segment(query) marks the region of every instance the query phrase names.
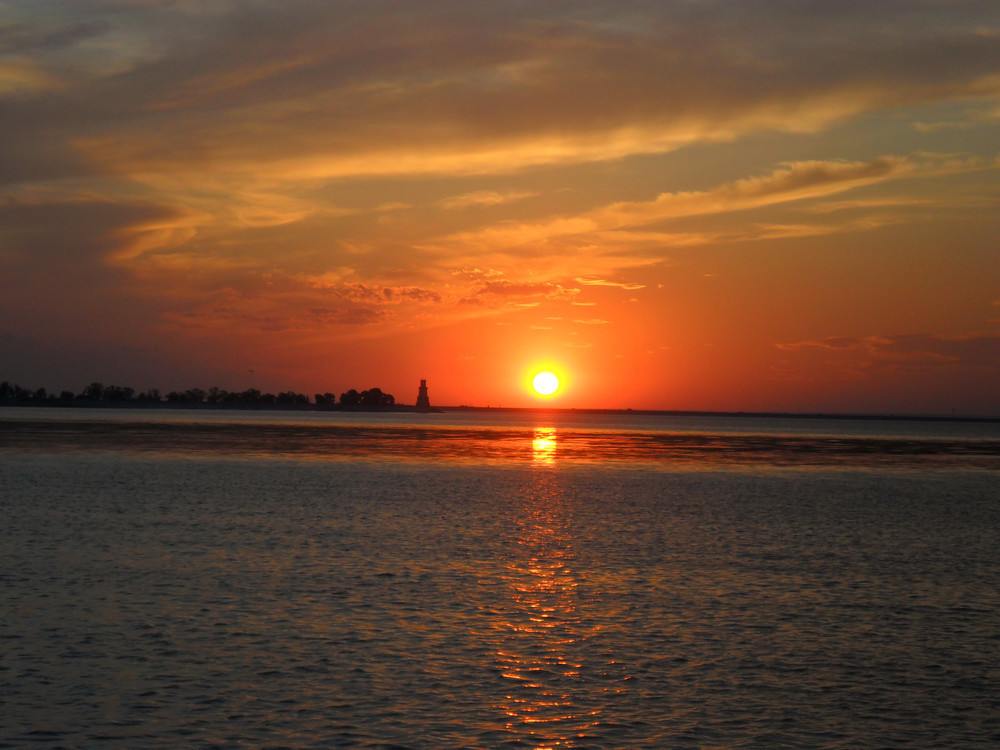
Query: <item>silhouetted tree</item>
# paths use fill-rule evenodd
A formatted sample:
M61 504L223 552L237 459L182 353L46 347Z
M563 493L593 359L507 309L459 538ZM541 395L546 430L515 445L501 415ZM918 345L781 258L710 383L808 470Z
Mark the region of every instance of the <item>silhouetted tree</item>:
M251 388L239 394L236 399L238 402L247 403L260 403L262 400L262 393L257 389Z
M360 394L361 398L361 405L370 408L376 408L394 405L394 397L390 394L385 393L379 388L375 387L365 391Z
M171 391L164 396L159 389L152 388L138 393L132 387L113 385L106 386L98 382L93 382L75 395L72 391L64 390L58 396L54 393L50 394L45 388L31 389L3 380L0 384L0 401L38 402L68 402L74 400L105 402L119 402L160 403L164 401L179 404L243 404L292 405L301 406L311 404L309 395L289 390L277 393L264 393L254 388L239 392L228 392L214 385L207 391L198 388ZM339 395L339 404L348 407L380 408L395 405L395 398L376 387L360 392L353 388ZM338 398L333 392L314 394L314 404L323 408L338 406Z
M315 394L314 398L316 405L325 408L334 407L337 402L337 397L334 393L327 392Z
M377 407L382 405L383 393L380 388L372 388L362 392L361 397L361 405L368 407Z
M130 387L126 387L111 385L103 389L102 399L117 402L131 400L135 393L134 389Z
M103 400L104 389L101 383L94 382L85 388L77 397L84 400Z

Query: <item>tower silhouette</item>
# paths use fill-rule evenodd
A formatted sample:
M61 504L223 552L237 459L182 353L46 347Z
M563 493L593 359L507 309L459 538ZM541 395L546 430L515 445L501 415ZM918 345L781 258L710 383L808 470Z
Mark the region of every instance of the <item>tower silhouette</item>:
M429 400L426 383L426 379L421 379L416 403L416 407L419 409L430 409L430 405Z

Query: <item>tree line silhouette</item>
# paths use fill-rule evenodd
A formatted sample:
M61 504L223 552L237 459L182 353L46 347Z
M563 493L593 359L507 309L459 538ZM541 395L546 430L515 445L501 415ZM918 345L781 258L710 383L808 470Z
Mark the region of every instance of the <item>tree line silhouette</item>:
M308 405L313 404L319 409L342 408L362 408L373 409L395 406L394 396L376 387L361 391L353 388L340 394L339 398L333 393L315 393L312 402L308 395L286 390L277 394L263 393L254 387L243 391L227 391L218 387L212 387L207 390L196 388L163 394L155 388L139 392L132 387L92 383L77 393L66 390L50 393L44 388L32 389L5 381L0 383L0 403L12 403L46 405L99 404L119 405L124 404L146 405L153 404L203 404L219 406L234 405L271 406Z

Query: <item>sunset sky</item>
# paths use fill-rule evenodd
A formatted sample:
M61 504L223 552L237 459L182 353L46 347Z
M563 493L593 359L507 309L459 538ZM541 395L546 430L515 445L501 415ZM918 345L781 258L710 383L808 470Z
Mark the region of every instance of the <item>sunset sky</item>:
M1000 3L947 1L612 2L366 2L226 0L0 0L0 380L78 391L92 381L166 390L197 387L325 392L377 386L410 404L426 377L432 403L517 406L540 404L529 392L530 375L542 368L557 372L564 385L548 406L1000 415Z

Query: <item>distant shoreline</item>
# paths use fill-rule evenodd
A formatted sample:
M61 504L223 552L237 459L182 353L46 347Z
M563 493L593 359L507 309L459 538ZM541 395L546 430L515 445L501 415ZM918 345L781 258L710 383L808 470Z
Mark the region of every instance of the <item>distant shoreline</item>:
M88 410L97 409L132 409L145 410L292 412L371 413L414 413L418 414L458 412L475 413L548 414L574 414L679 417L793 419L932 422L1000 423L1000 417L982 416L889 414L807 412L798 413L783 412L631 409L574 408L568 407L502 407L461 405L455 406L434 406L429 409L421 409L413 405L399 404L380 407L330 406L311 404L248 404L244 403L224 404L134 401L118 402L74 400L70 401L27 402L5 399L0 401L0 407L20 407L78 409Z
M796 419L891 421L975 422L980 423L1000 423L1000 417L976 416L919 415L895 414L810 413L734 411L680 410L573 408L527 407L481 407L464 405L455 407L440 407L441 411L501 412L522 413L605 414L609 415L695 417Z

